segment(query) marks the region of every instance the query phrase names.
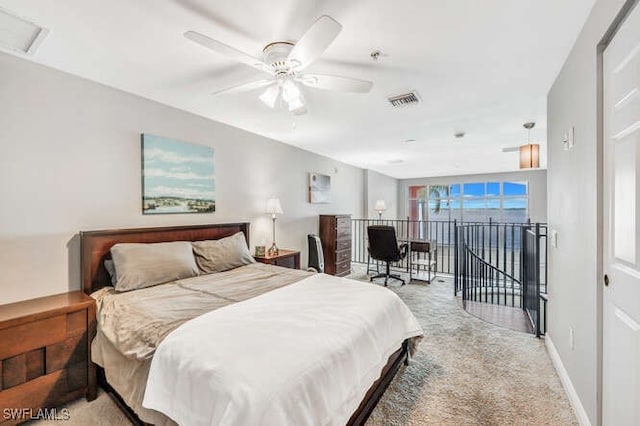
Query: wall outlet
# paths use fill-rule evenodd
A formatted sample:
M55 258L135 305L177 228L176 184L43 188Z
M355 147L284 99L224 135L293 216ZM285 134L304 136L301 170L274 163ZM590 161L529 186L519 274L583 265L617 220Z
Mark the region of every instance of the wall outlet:
M549 234L549 242L552 247L557 248L558 246L558 232L555 230L551 230Z
M574 335L574 331L573 327L569 327L569 346L571 350L574 350L575 346Z

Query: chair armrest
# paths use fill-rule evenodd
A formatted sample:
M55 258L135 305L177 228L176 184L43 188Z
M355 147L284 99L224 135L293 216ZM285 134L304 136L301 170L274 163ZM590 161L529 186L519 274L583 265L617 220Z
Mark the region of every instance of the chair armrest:
M399 245L400 258L402 259L406 257L408 249L408 244L406 243L402 243L404 244Z

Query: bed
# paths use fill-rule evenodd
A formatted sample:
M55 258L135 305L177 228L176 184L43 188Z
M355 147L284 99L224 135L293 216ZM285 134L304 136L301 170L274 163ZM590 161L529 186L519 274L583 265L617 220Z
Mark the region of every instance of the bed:
M322 355L322 348L311 351L301 347L281 345L274 349L260 340L261 336L271 334L286 342L286 315L296 316L298 325L305 316L299 312L311 312L315 308L308 296L327 293L327 299L338 306L342 303L349 308L349 300L371 293L372 285L324 275L260 264L248 265L229 271L174 282L170 287L163 285L116 295L110 288L112 279L104 266L113 246L122 243L160 243L165 242L219 240L241 232L249 242L249 223L208 225L81 232L83 290L98 300L98 321L93 331L91 385L98 383L111 395L135 424L175 425L167 412L185 424L184 417L179 417L180 406L176 401L177 411L165 407L177 395L168 395L162 400L164 390L174 386L184 393L208 394L202 401L220 401L232 395L239 400L224 404L237 407L233 423L252 423L257 419L283 420L287 417L277 417L292 407L285 407L277 411L279 401L275 399L264 406L276 413L264 418L262 412L254 413L263 401L255 401L256 395L239 385L227 394L215 388L199 392L203 385L194 378L185 385L185 377L206 375L207 371L199 364L209 364L211 359L202 357L217 351L219 346L229 346L228 351L237 351L245 361L245 366L255 366L256 370L250 374L236 368L234 361L220 355L219 363L227 363L213 375L230 376L236 370L233 380L246 377L257 382L262 370L272 370L261 379L265 388L275 379L292 374L297 360ZM421 334L419 326L405 334L372 377L362 376L367 385L355 401L347 401L343 404L348 415L340 417L349 425L363 424L402 364L408 362L409 352ZM189 305L197 314L194 319L183 321L176 327L164 325L158 329L130 326L128 320L135 325L154 320L149 315L135 316L140 306L155 306L156 300L172 302L159 306ZM318 405L314 399L339 392L326 392L329 388L309 389L308 384L305 389L297 389L295 395L296 404L293 408L315 423L334 424L313 417L319 408L304 405ZM217 336L242 335L244 328L254 328L258 319L262 325L259 335L250 338L254 354L236 350L244 344L242 338L202 339L203 331L214 333L219 328ZM333 322L329 315L342 315L323 308L313 313L314 321L324 316L327 323ZM334 364L327 362L325 376L330 378L349 374L331 370ZM272 320L259 318L265 310L278 311L280 317ZM188 337L201 343L186 351L183 339ZM190 364L191 371L183 365L172 375L166 372L175 364ZM253 284L259 282L262 291L254 295ZM292 305L292 301L299 301L300 309L284 308ZM197 352L202 352L199 362L189 358ZM247 325L237 319L249 318L254 322ZM279 366L280 370L263 367L267 365ZM374 301L387 296L372 295ZM323 358L317 358L313 364L323 363ZM371 356L363 352L354 358ZM168 309L155 309L162 314ZM261 388L257 383L248 387ZM121 335L113 337L115 329ZM210 294L219 298L211 301ZM283 397L282 405L289 404ZM278 326L269 326L269 320ZM141 330L147 334L137 335ZM136 305L138 298L142 305Z

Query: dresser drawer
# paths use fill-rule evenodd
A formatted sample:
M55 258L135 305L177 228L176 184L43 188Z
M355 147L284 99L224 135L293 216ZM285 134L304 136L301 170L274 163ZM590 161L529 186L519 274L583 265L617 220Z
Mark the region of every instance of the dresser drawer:
M67 315L60 315L48 318L31 322L14 327L0 330L0 356L0 360L38 348L40 348L65 339L67 332Z
M336 241L336 251L351 250L351 238L343 238Z
M345 261L349 261L351 258L351 250L344 250L336 252L336 263L340 263Z
M347 261L336 263L336 268L335 275L344 276L344 275L348 275L351 271L351 262L352 261L348 260Z
M2 392L2 406L11 408L36 410L43 407L53 407L78 398L84 394L87 386L87 362L83 362L37 378ZM15 424L21 422L29 418L10 418L0 415L0 423ZM31 414L26 410L25 417Z
M336 237L337 240L342 240L346 239L351 240L351 229L350 227L348 228L338 228L336 232L337 232Z
M337 218L336 219L336 228L339 229L343 228L347 228L351 229L351 221L350 217L339 217Z
M59 370L60 370L72 365L80 364L88 359L87 334L69 338L64 341L46 347L46 374Z

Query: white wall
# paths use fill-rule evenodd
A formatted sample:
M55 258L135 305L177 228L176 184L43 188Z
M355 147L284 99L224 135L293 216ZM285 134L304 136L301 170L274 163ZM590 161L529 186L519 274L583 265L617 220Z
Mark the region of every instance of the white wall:
M407 205L408 187L414 185L447 184L479 182L502 182L509 181L520 182L524 181L528 182L529 198L529 217L532 222L546 222L547 216L547 174L546 170L530 170L526 171L503 173L466 175L439 177L435 177L401 180L399 186L399 207L398 211L402 218L408 217Z
M271 242L271 220L263 211L267 197L274 195L280 196L284 213L278 220L277 241L280 247L302 250L302 266L307 265L306 233L317 233L318 214L348 213L360 218L363 214L364 170L350 166L247 132L4 54L0 54L0 304L76 289L80 289L79 244L77 232L85 230L251 221L251 250L257 244ZM215 149L216 184L216 213L208 214L142 216L141 211L141 179L140 136L143 132L211 146ZM332 176L332 204L312 205L307 202L308 172L319 172Z
M377 200L385 200L386 209L382 214L382 218L387 219L398 219L398 187L399 181L392 177L370 170L365 170L364 213L364 218L378 218L378 213L374 208Z
M551 338L591 424L598 424L598 313L599 309L598 276L600 259L598 253L599 235L597 182L598 153L597 136L598 113L597 82L597 46L625 2L620 0L597 0L587 21L558 77L548 94L548 220L550 228L558 231L558 248L549 248L549 330L547 338ZM571 126L575 126L575 147L570 151L563 151L562 136ZM574 329L574 350L569 347L569 327Z

